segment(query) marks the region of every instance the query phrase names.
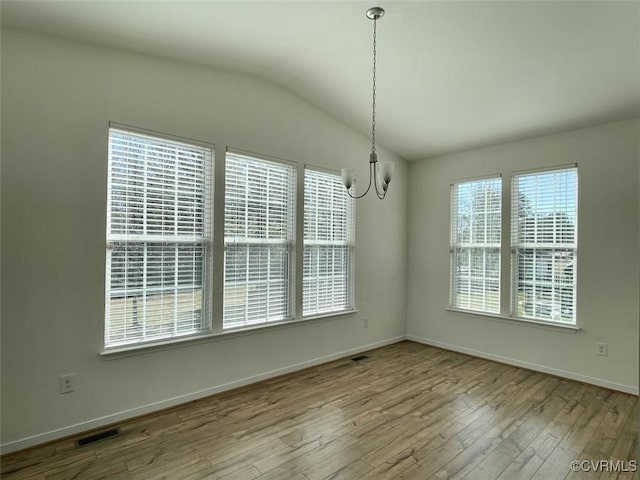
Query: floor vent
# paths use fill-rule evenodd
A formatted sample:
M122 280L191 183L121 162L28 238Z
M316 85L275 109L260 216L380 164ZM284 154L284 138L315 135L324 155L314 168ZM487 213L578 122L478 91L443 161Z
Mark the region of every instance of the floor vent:
M362 360L370 358L366 355L361 355L353 358L351 360L355 362L358 362Z
M120 433L119 429L115 428L117 429L112 429L101 432L79 439L75 441L77 448L79 448L99 441L119 435Z

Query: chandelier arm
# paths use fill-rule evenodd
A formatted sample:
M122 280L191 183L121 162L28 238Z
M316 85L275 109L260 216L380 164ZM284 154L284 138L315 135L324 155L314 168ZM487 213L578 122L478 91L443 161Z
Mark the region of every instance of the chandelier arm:
M373 164L373 174L374 180L373 178L375 190L377 196L381 201L386 196L386 192L383 188L382 194L380 191L380 187L379 189L376 171L376 164Z
M375 168L371 166L374 164L370 164L370 169L369 182L368 186L366 190L363 194L359 195L352 195L349 189L347 189L347 191L348 195L352 198L357 199L364 197L369 191L371 187L372 181L372 168ZM377 191L377 187L376 185L376 189Z

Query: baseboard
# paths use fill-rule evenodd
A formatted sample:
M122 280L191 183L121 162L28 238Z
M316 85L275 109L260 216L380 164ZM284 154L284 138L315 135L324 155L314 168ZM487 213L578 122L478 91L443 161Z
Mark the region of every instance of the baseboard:
M640 394L637 386L620 384L603 379L587 376L573 372L558 369L503 356L476 350L461 346L438 341L427 338L411 335L407 335L406 339L412 341L419 343L474 356L532 370L557 376L619 391L636 395Z
M0 445L0 454L3 455L85 432L121 422L133 418L152 413L219 393L311 367L403 341L407 338L402 335L328 355L274 370L255 375L202 390L120 412L65 427Z

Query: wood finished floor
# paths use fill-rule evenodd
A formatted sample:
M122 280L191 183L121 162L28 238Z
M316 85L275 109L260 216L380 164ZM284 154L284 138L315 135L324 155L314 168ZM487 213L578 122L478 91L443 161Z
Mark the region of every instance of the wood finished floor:
M120 424L121 436L76 449L71 438L2 457L2 479L170 479L283 480L359 479L368 480L403 479L551 480L556 479L638 479L638 473L587 472L571 473L570 460L638 460L638 397L414 343L403 342L369 352L369 358L361 361L341 360L218 395Z

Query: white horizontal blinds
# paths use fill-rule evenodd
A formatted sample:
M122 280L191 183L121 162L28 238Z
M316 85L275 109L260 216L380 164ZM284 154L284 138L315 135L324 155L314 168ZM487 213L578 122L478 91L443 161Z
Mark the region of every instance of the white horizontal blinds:
M295 193L296 171L292 165L271 161L240 153L227 152L225 171L225 230L224 303L223 328L232 328L285 320L292 317L292 289L291 278L293 245L295 240Z
M340 175L311 170L305 170L304 216L303 304L303 315L309 315L348 310L352 308L351 268L354 244L354 201L346 193Z
M500 253L501 231L501 177L457 183L452 185L451 214L451 307L496 314L500 313Z
M512 181L512 230L513 300L514 316L575 324L576 314L577 208L577 168L572 167L552 171L515 175Z
M209 328L205 315L208 306L206 300L206 269L211 237L211 214L213 149L208 147L193 145L119 129L109 129L109 169L108 184L105 348L208 332Z

